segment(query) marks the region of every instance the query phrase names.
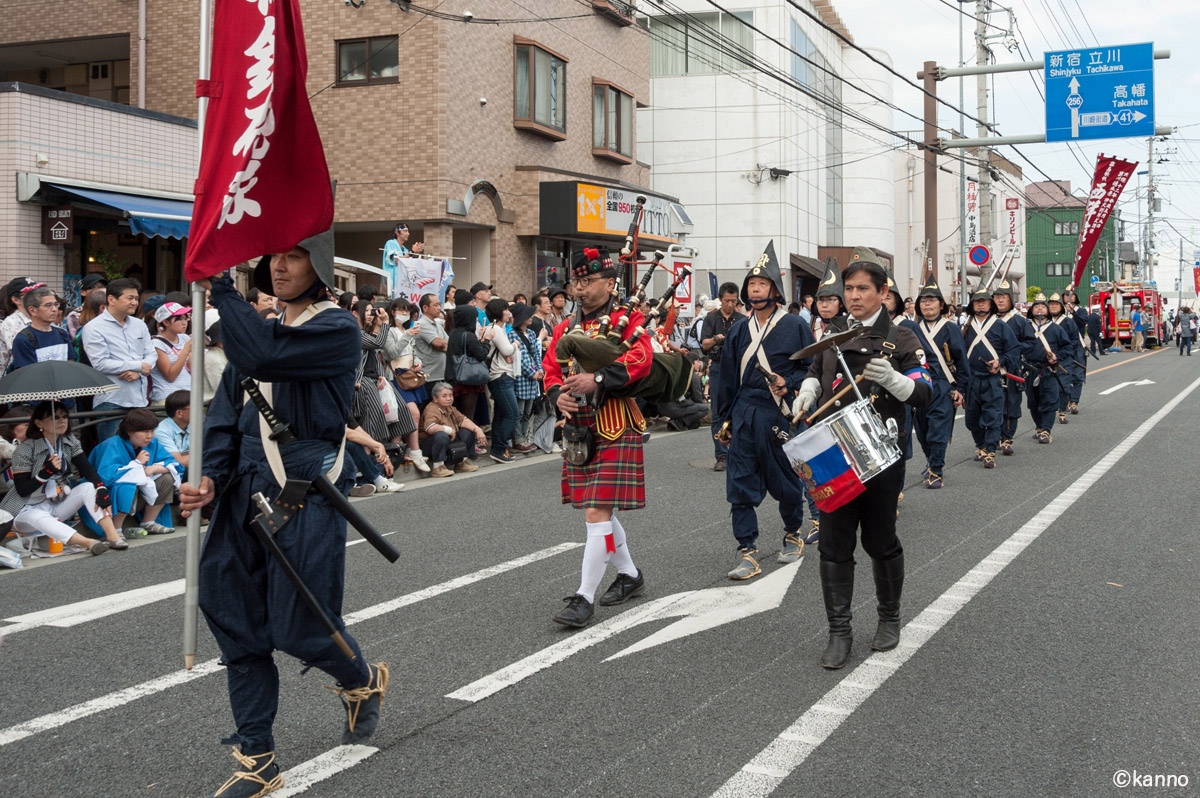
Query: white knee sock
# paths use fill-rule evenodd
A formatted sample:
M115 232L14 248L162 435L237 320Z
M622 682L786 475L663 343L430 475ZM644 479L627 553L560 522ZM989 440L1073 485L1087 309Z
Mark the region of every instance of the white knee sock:
M604 574L610 556L606 544L606 538L614 533L612 522L587 523L587 536L582 563L580 588L576 591L590 602L594 602L594 595Z
M638 570L634 564L627 543L627 537L625 531L614 512L612 519L612 524L615 543L615 550L611 559L613 564L621 574L633 577L637 576Z

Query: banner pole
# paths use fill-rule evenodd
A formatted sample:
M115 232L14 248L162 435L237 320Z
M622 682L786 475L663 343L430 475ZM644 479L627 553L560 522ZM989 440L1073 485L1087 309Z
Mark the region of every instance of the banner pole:
M203 455L205 322L206 294L204 287L194 282L192 286L192 349L190 369L192 376L190 395L190 441L188 475L189 484L198 489L202 478ZM186 533L183 649L185 668L191 671L195 662L199 614L198 599L199 562L201 543L201 511L194 511L187 520ZM198 79L208 81L211 71L211 50L210 27L212 0L200 0L199 47ZM208 98L202 95L198 98L197 175L202 151Z

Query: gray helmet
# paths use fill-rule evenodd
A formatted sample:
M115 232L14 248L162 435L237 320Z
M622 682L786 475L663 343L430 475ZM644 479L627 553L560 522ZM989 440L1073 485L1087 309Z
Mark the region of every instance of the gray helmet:
M334 237L332 228L300 241L296 246L307 251L319 281L331 289L334 285ZM273 296L273 286L270 274L270 263L272 254L261 257L254 270L253 279L254 286L261 292Z

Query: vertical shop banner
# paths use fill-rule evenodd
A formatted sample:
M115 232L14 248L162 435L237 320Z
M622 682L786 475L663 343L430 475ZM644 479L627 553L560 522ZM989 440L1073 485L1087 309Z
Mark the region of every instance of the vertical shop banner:
M1006 248L1013 249L1019 246L1018 229L1018 216L1020 212L1020 200L1016 198L1006 198L1007 225Z
M1200 297L1200 267L1194 267L1194 281L1195 293L1197 297Z
M333 200L328 169L306 91L307 58L298 0L225 0L215 3L211 79L197 82L197 96L209 98L184 274L189 281L202 279L264 254L286 251L304 239L332 228Z
M418 304L420 297L425 294L434 294L439 296L439 301L444 301L446 287L454 277L448 261L428 258L398 258L398 264L396 285L391 287L393 297L404 297L414 304Z
M980 221L979 206L978 183L973 181L968 181L966 191L966 214L965 218L966 242L968 249L981 243L979 239L979 225Z
M1101 154L1097 159L1097 164L1080 230L1071 284L1077 287L1101 233L1121 193L1138 164Z

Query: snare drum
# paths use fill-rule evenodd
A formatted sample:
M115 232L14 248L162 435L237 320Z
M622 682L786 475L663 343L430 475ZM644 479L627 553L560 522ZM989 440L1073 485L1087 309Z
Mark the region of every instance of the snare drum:
M858 401L789 440L782 448L821 511L833 511L864 491L864 483L900 459L896 430L885 424L868 399Z

